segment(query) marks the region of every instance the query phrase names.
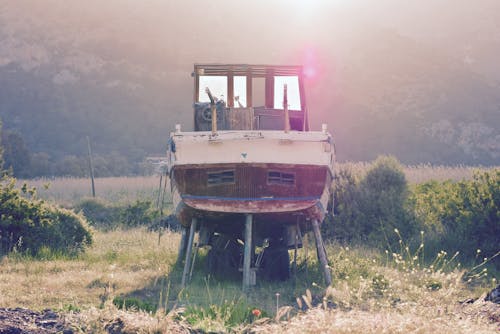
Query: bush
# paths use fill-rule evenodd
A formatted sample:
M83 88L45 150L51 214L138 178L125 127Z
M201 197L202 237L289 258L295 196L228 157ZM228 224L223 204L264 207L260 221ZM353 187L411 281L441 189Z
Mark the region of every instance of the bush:
M127 228L141 226L151 226L157 219L159 215L159 211L152 207L151 201L145 200L138 200L134 203L130 204L111 204L96 198L85 198L73 208L77 211L81 211L87 219L91 225L99 229L106 230L112 230L121 227Z
M113 206L100 199L96 198L85 198L79 202L73 209L78 212L82 212L88 221L90 225L96 228L103 230L108 230L115 229L119 223L120 219L120 208L116 206Z
M415 207L416 216L421 222L431 242L441 248L451 252L458 249L469 258L473 258L478 255L477 250L481 250L483 256L490 257L500 250L500 168L489 172L475 173L473 180L457 182L426 182L415 187L412 197ZM497 266L500 264L497 257Z
M29 189L25 184L20 190L15 188L15 179L5 178L0 181L0 253L5 254L14 251L36 255L41 251L52 251L72 255L76 254L84 250L85 246L90 245L92 241L92 236L86 227L87 223L83 217L71 211L54 206L37 199L35 189Z
M377 244L390 242L390 244L398 240L393 232L396 227L404 238L409 238L415 230L412 220L406 207L406 201L408 197L408 188L406 178L401 166L395 158L391 157L379 157L375 162L373 167L368 171L366 176L362 179L359 185L359 207L363 230L362 231L368 238L373 243Z
M125 207L121 209L121 213L120 218L121 222L127 227L146 226L152 225L154 221L158 218L159 214L158 210L152 208L152 203L148 200L143 201L138 200L133 204L129 204Z
M403 237L410 237L416 229L415 221L407 208L408 188L406 179L401 166L395 158L383 156L377 159L364 177L359 180L355 177L351 170L347 169L338 171L333 191L335 196L334 215L335 215L333 224L324 224L332 226L326 232L327 236L333 237L343 241L350 241L367 242L372 245L384 247L397 241L393 231L396 227Z

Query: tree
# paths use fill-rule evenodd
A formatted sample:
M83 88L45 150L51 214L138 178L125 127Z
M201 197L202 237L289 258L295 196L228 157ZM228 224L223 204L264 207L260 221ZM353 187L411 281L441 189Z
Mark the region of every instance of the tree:
M3 156L5 168L7 169L11 168L15 177L22 178L27 178L31 176L31 155L29 150L27 147L23 138L19 133L12 131L4 131L1 133L3 148Z
M3 154L2 137L2 122L0 118L0 172L4 171L3 170L3 162L4 164L3 158Z

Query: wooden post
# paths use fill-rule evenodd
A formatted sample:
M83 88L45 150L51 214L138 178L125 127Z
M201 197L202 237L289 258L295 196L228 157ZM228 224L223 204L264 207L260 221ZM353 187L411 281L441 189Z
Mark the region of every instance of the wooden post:
M162 184L163 178L162 180L163 174L162 172L160 175L160 182L158 190L158 194L157 199L156 208L159 209L160 205L160 201L162 188Z
M294 241L294 253L293 268L294 284L294 288L296 287L297 279L297 260L299 232L300 230L298 220L295 227L295 231L296 230Z
M290 131L290 123L288 107L287 88L287 84L284 85L283 105L284 112L285 118L284 116L285 121L284 128L284 132L287 133Z
M234 95L234 76L232 71L229 71L227 77L227 95L228 93L227 100L227 106L230 108L234 107L234 100L235 102Z
M217 133L217 116L216 107L215 103L216 103L215 99L211 93L208 87L205 90L208 96L209 96L211 108L211 113L212 131L212 135L216 135Z
M250 270L251 264L252 242L252 218L253 220L252 214L246 214L245 227L245 233L244 250L243 273L243 291L247 292L250 287L251 283L251 274Z
M181 263L184 258L186 253L186 249L188 241L188 235L187 228L183 227L182 228L181 233L181 237L178 254L177 261L179 263Z
M193 217L191 223L189 236L184 267L182 278L181 285L183 288L186 286L187 276L189 272L192 253L193 242L196 229L197 225L197 219Z
M320 231L318 221L315 219L313 219L312 224L314 234L316 243L317 253L318 258L321 266L324 272L325 282L328 286L332 284L332 280L325 249Z
M94 173L93 165L92 154L91 149L89 136L87 136L88 151L89 159L89 165L91 181L92 195L92 197L95 197L95 192Z

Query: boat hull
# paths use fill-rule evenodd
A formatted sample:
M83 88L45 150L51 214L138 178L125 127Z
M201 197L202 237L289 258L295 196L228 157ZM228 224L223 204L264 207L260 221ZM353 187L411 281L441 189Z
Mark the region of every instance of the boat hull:
M257 133L240 131L236 133L224 133L214 138L207 134L190 133L177 137L173 135L173 148L170 157L174 162L169 170L172 181L173 202L176 213L182 225L188 226L194 216L208 222L230 220L234 214L254 214L257 222L278 223L296 223L298 215L303 220L315 219L321 222L326 214L332 176L333 151L327 135L320 133L312 133L310 137L301 132L297 135L274 131Z

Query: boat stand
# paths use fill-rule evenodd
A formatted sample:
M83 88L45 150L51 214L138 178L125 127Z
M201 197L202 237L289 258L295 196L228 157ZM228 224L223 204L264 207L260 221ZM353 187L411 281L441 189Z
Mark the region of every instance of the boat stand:
M247 292L252 284L251 260L252 254L252 232L253 218L252 214L246 214L245 217L244 249L243 270L243 291Z
M318 220L314 219L312 221L312 225L316 243L316 247L318 259L323 270L325 278L325 282L327 286L330 286L332 282L331 274L327 259L326 252L320 231Z
M181 286L184 288L186 285L187 280L187 276L190 271L191 264L191 260L193 249L193 245L194 237L197 226L197 220L196 218L192 218L187 246L186 254L183 273L182 277ZM181 244L182 246L182 241Z
M181 237L178 254L177 259L177 263L180 264L184 259L186 252L188 240L188 230L186 227L182 227L181 230Z

